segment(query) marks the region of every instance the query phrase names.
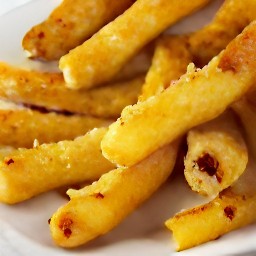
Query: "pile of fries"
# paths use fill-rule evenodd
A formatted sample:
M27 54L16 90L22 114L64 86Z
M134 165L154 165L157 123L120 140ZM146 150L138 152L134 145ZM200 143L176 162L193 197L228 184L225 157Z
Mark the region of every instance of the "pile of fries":
M22 44L27 56L35 61L46 61L59 60L60 73L46 73L13 67L6 63L0 63L0 140L1 144L0 177L1 182L0 201L9 204L18 203L50 190L62 187L70 188L74 185L86 184L80 189L68 189L69 202L57 210L49 220L50 233L55 243L63 248L76 247L110 231L153 194L167 179L173 171L182 141L186 140L188 146L184 160L184 176L191 190L208 198L208 203L178 213L165 222L166 227L172 231L179 251L216 239L226 233L256 221L256 167L254 163L256 156L256 40L256 1L225 0L210 24L195 32L181 35L171 35L167 33L171 25L208 4L211 0L180 1L174 0L123 0L119 1L105 0L64 0L43 23L33 26L24 36Z

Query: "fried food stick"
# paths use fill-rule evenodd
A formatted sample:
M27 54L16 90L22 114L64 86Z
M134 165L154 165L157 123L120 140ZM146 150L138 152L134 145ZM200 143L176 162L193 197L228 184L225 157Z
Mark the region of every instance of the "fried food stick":
M57 210L52 217L50 223L51 234L54 241L57 245L64 247L73 247L81 245L95 238L108 232L121 222L124 218L134 210L154 193L167 178L172 171L176 158L178 143L173 143L172 145L168 145L158 150L150 156L139 163L129 168L118 168L105 174L96 182L91 185L79 190L67 190L70 197L70 202Z
M50 15L45 21L35 26L27 32L22 42L23 47L28 53L30 58L39 58L47 60L54 60L58 59L70 50L79 45L89 38L103 26L118 16L133 4L134 0L121 0L117 1L107 0L96 0L92 1L88 0L64 0Z
M36 139L41 143L57 142L63 140L73 139L78 136L85 134L88 131L96 127L108 126L112 121L105 119L79 115L68 115L52 112L50 113L40 109L35 110L16 105L10 102L0 101L0 122L1 126L0 133L0 145L4 145L16 147L16 148L21 147L31 148L35 139Z
M78 91L69 89L65 87L65 82L62 74L56 73L45 73L25 70L13 67L7 64L0 62L0 97L7 99L16 103L26 103L27 106L31 105L43 107L49 110L66 111L72 113L86 114L104 118L114 118L118 117L125 106L135 103L140 92L142 84L144 83L144 75L139 75L131 80L116 82L106 86L85 91L84 90Z
M190 129L200 124L210 120L221 114L231 104L243 96L254 83L256 78L256 74L254 71L256 67L256 53L255 49L256 35L256 22L252 22L241 34L228 45L226 49L211 61L207 66L200 70L196 70L190 65L186 74L184 75L174 84L161 93L142 102L127 107L123 110L120 118L110 126L109 130L102 140L102 148L104 156L115 163L125 166L130 166L138 162L153 152L158 148L169 143Z
M192 190L208 196L212 198L216 197L219 193L234 183L243 173L246 168L248 161L248 156L247 147L233 113L228 111L217 118L194 128L189 131L187 137L188 151L184 161L185 167L185 177Z
M213 20L207 25L203 28L189 35L187 45L189 51L194 57L193 61L197 66L201 67L207 64L212 57L215 56L228 45L228 43L232 40L251 22L256 19L256 1L246 0L242 1L236 0L225 0L220 8L217 12Z
M47 144L43 144L30 149L16 149L2 151L0 163L0 201L6 203L11 204L23 201L39 194L61 186L71 185L87 181L93 181L97 179L104 173L116 167L102 156L100 149L100 141L108 128L100 128L89 131L86 135L79 137L72 141L62 141L57 143Z
M141 0L137 0L125 13L104 27L91 38L81 45L71 51L60 59L59 67L63 71L64 77L68 87L73 88L90 88L106 82L115 76L131 57L135 55L139 50L162 32L169 26L185 16L206 4L209 0L184 1L182 2L175 0L169 1L161 0L157 1Z
M177 250L179 251L184 250L203 243L216 239L225 234L231 231L252 223L256 221L256 193L255 189L256 185L255 176L256 172L255 165L250 165L243 174L233 186L223 191L213 200L206 204L183 211L177 214L172 218L166 221L166 225L173 233L174 238L177 243Z
M187 48L187 41L185 36L173 36L165 35L160 38L156 43L155 51L153 57L151 66L148 72L145 80L146 80L142 88L142 94L139 98L140 101L142 101L153 95L160 93L170 85L172 80L177 80L180 76L186 72L187 65L192 61L192 56Z
M153 95L160 92L169 86L172 80L178 79L182 74L186 72L186 66L193 61L198 66L205 66L214 56L218 55L220 51L224 49L230 41L236 37L248 24L256 18L256 2L248 0L243 1L231 0L226 0L217 12L213 20L206 26L190 34L179 36L172 36L166 35L157 42L152 64L148 72L145 83L143 87L143 94L152 96ZM142 95L139 100L143 100Z

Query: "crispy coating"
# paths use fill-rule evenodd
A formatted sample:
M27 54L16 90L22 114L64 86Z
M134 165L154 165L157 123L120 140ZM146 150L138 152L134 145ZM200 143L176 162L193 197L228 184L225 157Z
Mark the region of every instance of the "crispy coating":
M51 234L54 241L57 245L64 247L74 247L85 243L95 238L108 232L121 222L125 217L133 211L156 191L160 186L165 181L172 171L175 161L178 147L178 143L173 143L172 145L168 145L163 148L158 150L140 163L128 168L118 168L105 174L96 182L80 190L69 190L68 193L71 199L68 204L60 208L52 217L50 223Z
M30 149L23 148L11 151L7 151L3 157L1 154L0 169L0 201L9 204L17 203L35 196L43 192L59 187L87 181L92 181L97 179L104 173L116 167L102 156L100 149L100 141L108 128L100 128L89 131L86 135L79 137L72 141L63 141L51 144L43 144Z
M133 4L134 0L121 0L117 1L107 0L64 0L50 15L45 21L35 26L28 31L23 39L22 43L23 47L28 53L30 58L39 58L47 60L53 60L58 59L70 50L79 45L89 38L103 26L112 20L123 12Z
M243 32L242 34L232 41L224 51L201 70L196 70L190 65L186 74L181 77L174 85L169 87L161 93L147 100L125 108L122 112L121 116L117 121L110 125L109 130L102 140L102 147L103 153L109 160L124 166L130 166L144 158L158 148L173 141L179 136L195 126L210 120L218 116L231 104L243 96L254 83L256 78L255 67L256 69L256 53L255 49L256 37L256 23L252 22Z
M190 35L188 39L188 48L190 52L194 57L194 61L196 65L201 67L207 64L210 59L215 56L228 45L229 42L234 38L251 22L256 19L256 1L246 0L241 1L239 0L225 0L223 4L216 14L214 18L210 24Z
M170 85L172 80L177 80L180 76L186 72L187 65L192 61L192 57L187 48L187 38L183 36L167 36L167 35L160 38L156 43L155 52L152 60L152 64L147 74L145 82L142 89L142 94L139 99L141 102L149 97L160 93Z
M69 88L90 88L106 82L115 76L131 57L135 55L139 50L162 32L169 26L185 16L206 4L210 0L185 1L181 2L176 0L169 1L161 0L156 1L142 0L137 0L125 13L104 27L92 37L84 43L71 51L60 59L59 67L63 71L65 80Z
M68 140L84 134L88 131L96 127L109 126L110 120L80 115L68 115L51 112L40 112L41 109L34 110L3 101L0 101L0 121L1 125L0 134L0 144L16 147L24 147L31 148L35 139L37 139L40 143L57 142L63 140Z
M140 92L144 79L144 75L140 75L127 81L121 81L102 87L86 91L83 90L79 91L68 89L65 84L62 74L56 73L44 73L19 69L4 63L0 63L0 97L10 100L17 103L25 103L28 105L33 105L46 108L50 110L66 111L71 113L88 114L94 116L106 118L113 118L118 117L125 106L135 103Z
M185 167L184 171L186 179L192 190L211 197L211 198L215 197L223 190L231 185L243 174L248 162L248 154L247 147L235 118L231 112L226 112L219 117L207 123L205 123L190 130L187 137L188 151L184 161Z
M169 86L172 80L178 79L185 71L188 64L193 61L197 66L202 67L208 63L210 59L220 53L228 44L234 38L252 21L256 18L256 2L248 0L243 1L231 0L226 0L217 12L213 20L206 26L190 34L179 36L165 36L157 42L154 56L152 64L146 77L146 81L143 87L142 95L139 100L143 100L143 95L147 97L160 92L165 88ZM239 20L237 18L239 14Z
M223 191L213 200L206 204L183 211L177 214L172 218L166 221L165 223L168 229L170 229L173 233L174 238L177 243L177 250L179 251L184 250L203 243L216 239L225 234L231 231L252 223L256 221L256 202L255 179L255 167L254 165L252 171L245 170L246 175L241 177L238 181L236 185ZM248 183L250 179L252 184L254 182L253 186Z

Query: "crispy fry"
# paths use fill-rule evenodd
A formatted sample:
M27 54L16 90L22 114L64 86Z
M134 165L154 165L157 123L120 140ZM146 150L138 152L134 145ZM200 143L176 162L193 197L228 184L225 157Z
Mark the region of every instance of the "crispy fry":
M35 26L30 30L27 33L23 39L22 44L24 49L29 52L29 57L34 58L40 58L48 60L53 60L58 59L70 50L78 45L79 45L89 38L103 26L112 20L123 12L133 4L134 0L121 0L117 1L107 0L96 0L92 1L88 0L64 0L50 15L47 20Z
M203 28L193 33L189 36L187 45L189 50L194 57L194 61L197 65L202 66L208 63L208 62L212 57L217 55L220 51L224 49L229 42L234 38L252 21L256 19L256 1L246 0L241 1L237 0L225 0L223 4L216 14L212 22Z
M80 190L69 190L68 193L71 199L69 203L59 209L52 217L50 223L51 234L56 244L63 247L74 247L85 243L111 230L142 203L154 193L167 178L172 171L175 161L178 147L178 143L173 143L172 145L168 145L154 153L140 163L130 168L119 168L109 172L101 177L98 182L93 183L92 185Z
M0 196L0 201L11 204L23 201L41 193L61 186L74 184L83 182L87 180L96 180L104 173L114 168L114 166L102 156L100 149L100 141L108 128L100 128L89 131L86 135L79 137L73 141L63 141L52 144L44 144L31 149L22 149L14 150L4 157L1 155L0 168L0 179L1 183Z
M87 91L79 91L71 90L65 87L65 83L62 74L54 73L43 73L35 71L29 71L16 68L4 63L0 63L0 97L10 100L17 103L25 103L28 105L34 105L46 108L50 110L69 111L67 112L76 113L87 114L95 116L108 118L111 117L118 117L125 106L135 103L140 92L144 79L144 75L137 76L136 78L123 82L117 82L111 85L106 86Z
M248 167L243 176L235 183L234 187L229 188L220 193L220 195L210 202L206 204L180 212L170 219L166 221L166 225L173 233L174 238L177 243L177 250L179 251L216 239L225 234L233 230L244 226L256 221L256 193L255 189L256 185L255 178L255 170L256 166L254 165Z
M96 127L106 126L110 124L110 120L91 117L89 116L71 115L66 115L54 113L43 113L27 108L22 107L9 102L0 101L0 121L1 125L0 134L0 145L9 145L15 147L25 147L29 148L33 146L33 142L36 138L40 143L55 142L66 139L73 139L78 136L85 134L88 131Z
M187 48L187 44L186 37L182 36L164 36L157 41L156 46L155 52L153 57L152 64L147 74L145 83L142 89L142 94L139 99L141 102L149 97L160 93L170 85L171 81L177 79L186 72L187 65L192 61L192 57L189 52Z
M219 115L232 103L242 97L255 81L256 75L254 71L256 67L256 49L255 45L256 39L256 22L253 22L244 30L242 34L232 41L229 45L226 50L216 57L205 67L201 70L194 71L193 65L188 67L187 73L180 78L181 79L158 95L151 97L147 100L125 108L122 112L121 116L116 122L111 125L109 130L102 140L102 145L103 155L113 162L126 166L130 166L138 162L157 149L162 146L169 143L179 136L195 126L212 119Z
M70 88L90 88L106 82L113 78L131 57L135 55L141 48L157 36L169 26L178 20L206 4L210 0L200 0L180 2L175 0L171 1L159 0L159 1L137 0L126 12L115 20L104 27L91 38L81 45L71 51L60 59L60 69L63 71L65 80Z
M223 190L230 186L239 178L246 168L248 160L248 154L246 145L240 130L232 113L230 111L209 122L196 127L189 131L187 139L188 147L188 151L185 160L185 177L191 188L195 191L211 197L215 197Z
M256 135L255 130L256 132L256 105L255 105L250 101L252 98L246 98L246 97L241 100L233 104L232 107L239 116L245 130L245 134L247 139L247 144L250 148L252 152L254 159L256 159L256 142L255 144L256 139ZM252 95L255 97L255 93L253 94L249 95L249 97Z

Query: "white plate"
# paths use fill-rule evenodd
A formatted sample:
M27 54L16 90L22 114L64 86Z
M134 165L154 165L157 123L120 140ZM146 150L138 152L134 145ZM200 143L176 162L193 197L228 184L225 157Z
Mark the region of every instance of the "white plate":
M98 239L87 245L75 250L65 250L55 247L50 238L47 221L52 214L65 200L58 194L54 192L48 193L23 203L13 206L0 205L0 256L29 255L48 256L71 255L109 256L118 255L145 255L149 256L170 255L175 256L221 255L256 255L256 226L252 225L229 234L217 240L180 253L174 253L175 246L171 239L171 234L162 225L165 220L181 209L193 206L201 200L195 194L191 193L186 185L176 177L174 182L170 181L138 210L130 216L120 225L107 235ZM61 0L36 0L32 1L26 0L0 0L0 14L12 9L12 11L0 17L0 29L1 33L0 46L0 60L22 67L32 67L36 69L49 68L44 65L27 60L21 48L21 41L24 34L31 26L43 20L48 14ZM184 21L173 28L171 32L190 31L201 26L210 19L222 0L218 0L199 14ZM30 2L20 8L14 8L26 2Z

